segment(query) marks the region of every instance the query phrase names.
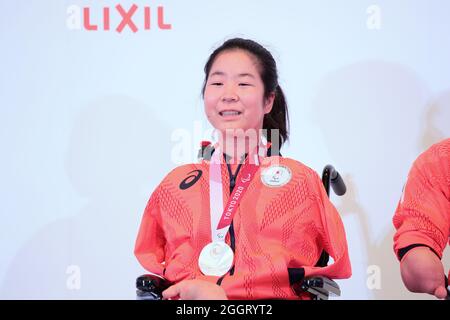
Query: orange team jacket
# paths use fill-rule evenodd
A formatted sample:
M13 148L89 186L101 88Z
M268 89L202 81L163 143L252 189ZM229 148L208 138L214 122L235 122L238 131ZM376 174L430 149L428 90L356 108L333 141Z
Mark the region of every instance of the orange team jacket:
M144 268L152 273L161 275L173 282L178 282L184 279L201 279L220 284L224 289L229 299L309 299L308 294L297 296L290 284L288 269L300 270L303 276L322 275L332 278L348 278L352 274L344 228L337 211L329 200L320 178L315 171L294 160L277 156L264 158L233 219L233 223L226 237L226 242L234 247L234 267L223 277L204 276L198 266L198 257L203 247L211 242L211 232L209 204L209 161L203 159L201 163L179 166L167 175L152 194L145 209L135 246L135 255ZM288 168L292 178L282 186L271 186L263 183L261 173L267 168L276 165ZM230 195L230 177L227 166L223 163L222 168L223 198L224 208ZM323 249L333 258L334 263L324 267L315 267ZM241 170L237 176L239 180Z
M435 144L419 156L412 166L399 203L393 218L394 225L397 230L394 236L394 250L400 260L405 253L404 250L419 245L424 245L430 247L441 259L444 249L449 241L450 229L450 138L439 143Z

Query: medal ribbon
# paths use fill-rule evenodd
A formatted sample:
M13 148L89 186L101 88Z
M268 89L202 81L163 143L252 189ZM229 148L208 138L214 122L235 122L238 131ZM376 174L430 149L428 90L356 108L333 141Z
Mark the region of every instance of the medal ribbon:
M225 236L227 233L238 207L252 180L258 171L260 163L259 160L259 156L264 156L266 155L269 144L262 142L262 146L256 149L260 152L251 152L243 165L239 180L237 181L232 193L224 209L223 206L223 190L221 168L222 152L220 148L217 148L211 158L209 171L210 177L210 200L212 241L225 241ZM248 163L249 159L253 159L253 163Z

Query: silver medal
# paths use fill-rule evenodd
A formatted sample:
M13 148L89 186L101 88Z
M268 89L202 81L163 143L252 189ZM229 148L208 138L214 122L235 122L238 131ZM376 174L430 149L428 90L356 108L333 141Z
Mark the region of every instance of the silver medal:
M232 267L234 255L232 249L225 242L221 241L216 241L210 243L203 248L200 254L198 263L200 269L204 275L217 276L221 276L227 273L230 269Z

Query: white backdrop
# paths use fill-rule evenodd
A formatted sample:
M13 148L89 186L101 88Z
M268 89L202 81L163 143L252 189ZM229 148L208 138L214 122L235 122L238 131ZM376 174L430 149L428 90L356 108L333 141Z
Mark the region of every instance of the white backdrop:
M393 229L391 219L412 161L431 144L450 136L450 29L448 1L373 1L357 0L335 1L174 1L33 1L1 1L0 58L0 298L63 299L134 299L134 280L143 270L133 256L133 246L143 210L153 189L170 169L179 164L174 157L178 134L184 131L190 138L183 162L193 161L203 132L209 127L203 113L203 104L200 94L204 64L212 50L228 38L238 36L254 39L267 47L278 62L281 83L290 107L291 141L282 151L284 155L297 159L320 172L325 164L332 163L347 181L348 193L342 198L331 197L341 214L347 231L354 277L340 282L344 299L423 299L427 296L408 293L401 283L398 264L392 250ZM132 19L138 29L134 34L127 24L121 32L115 31L121 20L116 4L128 11L134 2L138 8ZM84 7L89 8L91 22L99 25L97 32L85 30L81 16ZM172 25L170 30L162 30L158 27L157 6L164 7L164 23ZM110 30L102 30L102 7L110 7ZM150 30L144 29L144 6L150 6ZM447 271L450 264L448 251L444 260Z

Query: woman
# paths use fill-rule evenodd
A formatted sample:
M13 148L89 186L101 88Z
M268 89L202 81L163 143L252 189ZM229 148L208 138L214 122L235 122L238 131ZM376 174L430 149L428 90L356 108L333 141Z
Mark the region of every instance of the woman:
M294 160L281 157L277 150L288 139L288 113L283 91L279 85L276 64L270 52L252 40L236 38L227 41L213 52L206 63L203 93L206 116L219 135L219 142L209 147L211 157L198 163L180 166L170 172L153 193L146 207L136 243L135 253L139 261L148 271L163 276L175 284L163 293L164 298L202 299L309 299L308 293L296 295L291 285L308 276L322 275L332 278L348 278L351 273L344 228L336 210L330 202L318 176L313 170ZM324 249L333 258L334 264L324 267L315 267Z

